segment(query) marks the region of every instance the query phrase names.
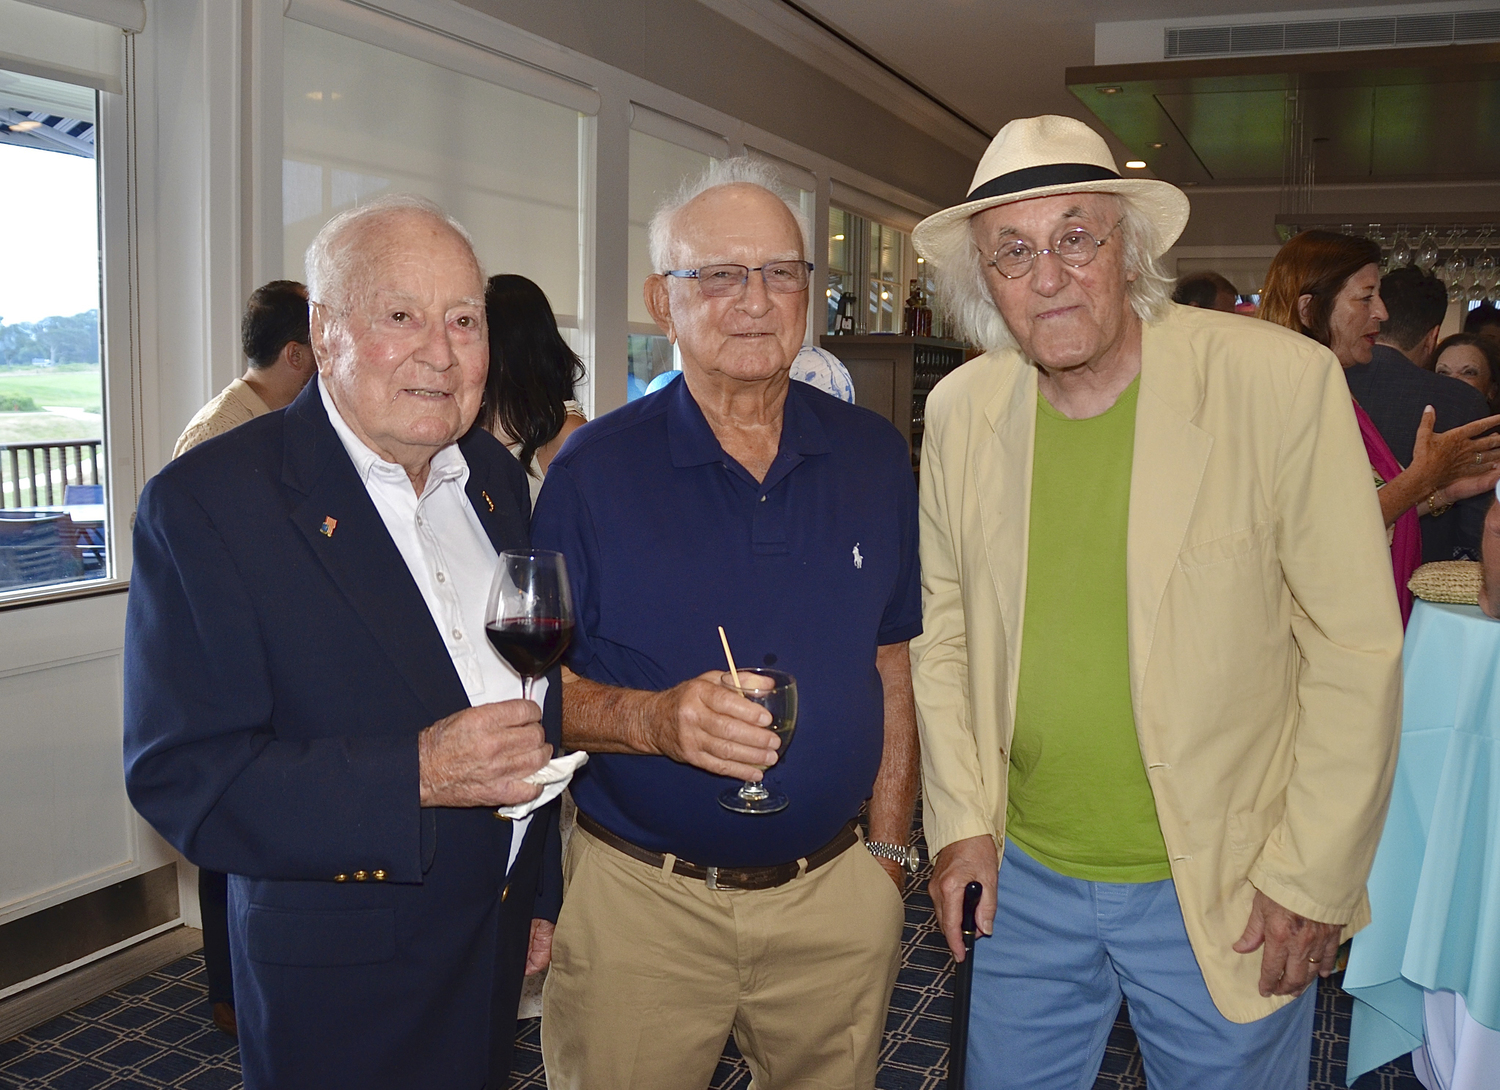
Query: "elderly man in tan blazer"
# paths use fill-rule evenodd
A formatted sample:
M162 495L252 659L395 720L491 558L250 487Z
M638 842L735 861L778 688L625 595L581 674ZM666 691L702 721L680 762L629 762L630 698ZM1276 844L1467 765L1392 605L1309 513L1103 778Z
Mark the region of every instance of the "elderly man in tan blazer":
M924 220L913 236L955 317L988 351L941 382L928 399L920 493L925 632L911 643L924 766L926 836L936 855L932 897L955 957L962 958L958 907L966 882L983 883L968 1066L971 1087L1091 1087L1122 995L1127 998L1152 1090L1275 1090L1305 1086L1316 980L1332 972L1338 943L1369 920L1365 883L1385 812L1397 746L1401 628L1377 498L1338 361L1317 343L1234 315L1174 306L1159 258L1183 230L1188 199L1167 182L1120 178L1103 139L1075 119L1041 116L1007 124L984 155L967 201Z

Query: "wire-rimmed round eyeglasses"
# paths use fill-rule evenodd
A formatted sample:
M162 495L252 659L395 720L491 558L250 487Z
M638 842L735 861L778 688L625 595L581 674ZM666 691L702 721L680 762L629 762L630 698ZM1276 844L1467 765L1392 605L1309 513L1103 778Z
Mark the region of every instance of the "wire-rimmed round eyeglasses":
M1034 250L1025 241L1014 239L992 253L984 263L994 268L1002 277L1012 280L1022 278L1031 271L1037 259L1044 254L1052 254L1068 266L1078 268L1088 265L1096 258L1098 250L1110 239L1123 222L1123 217L1101 238L1096 238L1089 232L1081 228L1073 228L1064 233L1048 248Z

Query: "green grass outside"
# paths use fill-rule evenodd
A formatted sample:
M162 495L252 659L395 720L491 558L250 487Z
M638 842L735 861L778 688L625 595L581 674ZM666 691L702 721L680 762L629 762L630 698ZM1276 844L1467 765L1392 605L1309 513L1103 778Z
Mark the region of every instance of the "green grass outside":
M34 413L0 413L0 443L25 443L51 441L102 438L102 416L94 416L87 420L80 420L46 412Z
M84 409L99 413L102 406L100 371L97 365L66 364L54 369L0 367L0 393L31 397L39 406L54 406Z

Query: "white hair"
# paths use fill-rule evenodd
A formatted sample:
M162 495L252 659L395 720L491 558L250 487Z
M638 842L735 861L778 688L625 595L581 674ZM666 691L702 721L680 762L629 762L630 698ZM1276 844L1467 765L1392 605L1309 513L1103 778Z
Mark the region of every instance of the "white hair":
M678 249L678 242L673 233L673 223L677 214L683 207L708 190L722 186L740 184L756 186L766 190L784 203L797 225L801 240L803 260L811 260L811 227L796 198L781 181L774 167L768 163L748 156L712 161L702 173L684 181L677 191L660 204L650 221L648 231L650 259L654 273L662 273L673 267Z
M991 295L983 270L983 257L973 238L971 217L968 230L945 232L924 247L924 256L933 272L940 304L964 337L990 351L1016 347L1015 338L1003 319ZM1133 311L1143 323L1159 319L1167 311L1174 282L1153 252L1156 233L1151 219L1124 194L1105 193L1118 201L1122 220L1118 229L1122 243L1124 270L1135 275L1126 288Z
M472 236L459 222L427 198L410 194L387 194L342 212L330 219L317 234L306 252L305 265L309 299L311 303L329 305L337 312L347 308L354 274L364 266L365 257L349 244L357 230L375 220L410 213L427 216L450 229L464 241L483 284L484 278L483 268L475 252Z

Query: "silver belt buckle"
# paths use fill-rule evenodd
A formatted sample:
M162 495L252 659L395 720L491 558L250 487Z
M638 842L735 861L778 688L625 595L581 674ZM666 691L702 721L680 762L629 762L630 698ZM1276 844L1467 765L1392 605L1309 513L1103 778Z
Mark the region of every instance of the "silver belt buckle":
M718 867L709 865L706 869L706 887L710 890L719 890L720 888L717 883Z

